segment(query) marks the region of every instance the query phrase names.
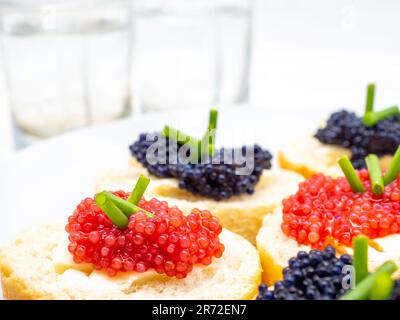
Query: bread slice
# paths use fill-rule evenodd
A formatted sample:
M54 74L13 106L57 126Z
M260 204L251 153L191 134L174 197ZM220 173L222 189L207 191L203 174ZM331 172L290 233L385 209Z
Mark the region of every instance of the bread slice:
M350 150L341 147L323 144L310 135L311 136L305 136L289 144L278 152L278 159L280 167L285 169L294 171L302 175L307 179L316 173L324 173L333 176L337 176L341 174L341 170L337 164L339 157L344 155L351 156Z
M256 249L245 239L227 230L223 230L220 237L221 242L226 246L226 250L220 259L214 258L212 263L208 266L195 266L193 270L186 278L181 280L158 274L152 271L141 273L132 272L128 273L119 273L116 277L110 278L101 271L94 270L89 264L76 264L72 262L71 257L66 249L67 237L63 224L48 224L36 227L22 234L10 245L0 250L0 266L3 292L5 299L182 299L251 299L256 295L258 286L261 280L261 268L259 259Z
M185 212L189 212L192 208L197 208L210 210L214 215L218 217L223 227L241 235L254 244L257 233L261 225L264 215L273 212L276 207L281 206L282 199L296 191L299 183L303 180L303 177L295 173L285 170L265 170L260 180L256 186L254 194L236 196L224 201L216 201L200 196L193 195L189 192L178 187L178 181L174 179L158 179L152 177L151 182L146 192L146 197L157 197L157 199L166 201L171 205L176 205ZM135 183L140 174L146 174L146 171L138 165L134 165L127 169L122 171L109 173L100 177L96 183L95 188L96 192L107 190L116 190L120 189L129 191Z
M307 178L311 177L314 173L323 173L335 177L343 175L337 163L339 157L344 155L351 156L351 150L342 147L324 144L320 142L315 138L310 135L297 140L288 145L278 153L278 160L281 168L296 172ZM380 158L381 168L387 169L393 156L385 156Z
M296 240L285 235L281 230L282 216L282 208L277 208L274 213L266 216L257 236L257 247L263 268L263 282L271 286L274 282L282 279L282 269L288 265L288 260L292 257L296 256L299 250L310 251L311 247L304 245L299 245ZM374 270L385 261L393 259L400 268L400 252L399 248L400 238L400 234L395 234L373 240L383 248L383 252L378 251L369 246L368 256L370 272ZM352 248L345 248L347 253L352 254ZM400 269L395 273L395 277L400 277Z

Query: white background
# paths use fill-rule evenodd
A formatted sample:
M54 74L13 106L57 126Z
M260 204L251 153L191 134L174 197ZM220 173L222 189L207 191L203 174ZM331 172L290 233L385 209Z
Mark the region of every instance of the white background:
M270 108L288 108L294 112L311 111L316 108L326 108L327 112L340 107L346 107L360 111L364 102L365 85L369 82L376 82L378 87L376 105L383 107L400 103L400 1L391 0L255 0L255 15L251 86L251 103L257 107ZM10 132L9 112L2 68L0 64L0 157L13 147Z
M390 0L285 0L275 1L257 0L255 31L252 100L256 105L260 104L317 107L323 107L327 105L346 106L353 108L362 108L366 82L375 82L378 87L376 104L384 106L400 103L400 1Z

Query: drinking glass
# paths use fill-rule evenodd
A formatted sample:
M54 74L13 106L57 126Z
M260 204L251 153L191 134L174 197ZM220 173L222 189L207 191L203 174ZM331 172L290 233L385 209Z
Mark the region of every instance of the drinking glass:
M134 35L133 64L134 87L139 101L144 112L173 108L204 107L208 108L212 105L219 104L233 104L242 103L247 100L249 92L248 86L251 44L252 14L253 0L244 0L135 0L133 10Z
M115 119L127 114L130 102L131 37L131 2L126 0L15 0L13 1L0 1L2 44L3 57L12 115L16 128L24 134L25 142L34 139L49 137L77 127Z

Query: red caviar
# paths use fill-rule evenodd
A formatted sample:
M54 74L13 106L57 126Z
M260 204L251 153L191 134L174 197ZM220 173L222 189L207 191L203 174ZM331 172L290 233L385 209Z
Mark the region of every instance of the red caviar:
M336 179L318 173L300 184L298 192L283 201L283 221L281 225L282 231L288 236L295 238L299 244L306 244L319 249L323 248L328 238L332 237L342 244L347 246L351 245L353 237L363 234L372 239L386 236L391 234L400 233L400 177L385 187L384 195L373 195L367 170L361 170L357 172L366 190L363 194L353 192L345 177L340 177Z
M222 228L218 220L209 211L194 209L186 216L175 206L169 207L167 202L154 199L148 201L141 199L139 203L139 207L154 214L150 219L143 211L130 215L127 229L121 229L112 224L111 220L105 215L92 198L85 198L77 207L68 220L66 230L69 234L69 242L68 249L76 263L88 262L94 265L95 269L104 269L109 276L113 276L119 271L127 272L131 271L144 272L151 268L155 269L159 273L164 273L171 277L184 278L192 269L194 264L210 265L213 257L220 258L224 251L224 245L220 243L219 238ZM130 195L122 191L114 192L114 194L126 200Z

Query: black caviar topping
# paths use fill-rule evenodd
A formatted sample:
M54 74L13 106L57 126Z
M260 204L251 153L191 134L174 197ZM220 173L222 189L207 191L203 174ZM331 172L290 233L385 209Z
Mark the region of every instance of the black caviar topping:
M265 284L260 284L257 300L328 300L337 299L349 290L343 287L343 279L346 274L343 270L343 266L352 265L352 259L350 255L345 254L337 258L334 247L328 246L323 250L312 250L308 253L304 251L299 251L296 257L292 257L288 262L288 267L283 269L283 280L275 282L273 289L269 290Z
M394 286L391 297L390 298L391 300L395 300L400 301L400 280L395 280L394 282Z
M182 162L178 158L178 152L180 148L179 144L174 143L170 144L177 149L173 149L176 155L176 164L170 163L170 149L169 140L159 133L143 133L139 135L139 139L129 146L131 154L135 157L137 161L141 163L152 175L163 178L168 178L175 176L176 167ZM165 156L165 163L160 163L160 156ZM148 152L148 149L154 145L154 152Z
M321 143L335 145L350 149L352 154L351 161L356 169L366 168L364 158L369 154L375 154L379 157L386 155L393 155L400 143L400 116L393 116L385 119L372 126L366 127L361 118L354 113L343 110L333 113L329 118L325 127L318 130L315 136Z
M170 140L157 133L153 134L140 134L138 140L133 143L130 147L131 154L152 174L159 177L168 178L172 177L179 179L179 187L187 190L191 193L219 200L227 199L233 196L243 194L252 194L256 185L259 180L263 170L271 168L272 155L268 151L264 150L258 145L236 149L223 148L217 151L212 157L208 156L200 163L196 164L188 163L187 158L183 159L178 151L183 147L178 144L172 157L169 151ZM149 148L155 144L157 142L158 152L148 152ZM166 162L160 163L160 154L165 155ZM187 150L184 155L188 156L191 151ZM170 144L176 147L176 142Z
M192 164L184 166L183 170L179 177L179 186L183 189L187 190L194 194L197 194L217 200L221 200L242 194L252 194L256 184L259 180L262 173L263 169L270 169L272 156L268 151L264 150L259 145L254 145L249 155L245 147L236 151L233 149L220 149L217 154L212 157L211 163L205 164ZM234 152L238 152L244 157L251 159L253 169L246 172L244 164L240 161L235 161L235 157L230 157ZM225 159L229 159L227 162L215 163L213 159ZM224 155L228 155L226 158Z

